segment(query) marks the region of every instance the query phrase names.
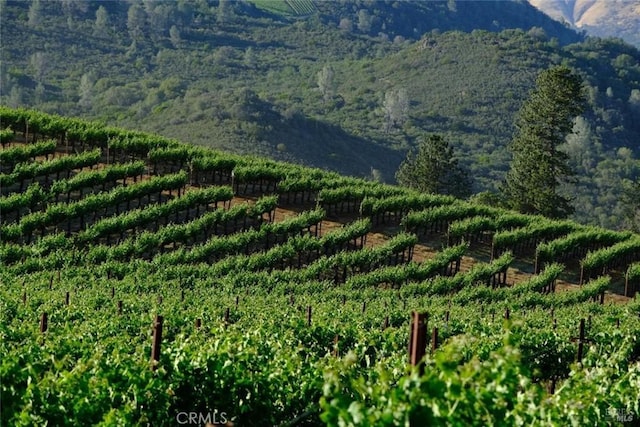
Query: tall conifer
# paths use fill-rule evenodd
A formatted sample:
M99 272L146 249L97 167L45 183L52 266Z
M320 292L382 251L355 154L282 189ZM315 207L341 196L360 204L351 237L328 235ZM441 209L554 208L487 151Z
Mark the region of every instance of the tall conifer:
M558 193L559 185L574 173L568 165L568 155L557 149L572 131L574 118L584 112L585 102L581 77L565 66L555 66L540 73L536 81L536 87L522 107L516 120L516 134L510 146L513 156L511 166L501 190L510 206L515 209L525 213L535 213L554 218L565 218L574 211L569 199Z

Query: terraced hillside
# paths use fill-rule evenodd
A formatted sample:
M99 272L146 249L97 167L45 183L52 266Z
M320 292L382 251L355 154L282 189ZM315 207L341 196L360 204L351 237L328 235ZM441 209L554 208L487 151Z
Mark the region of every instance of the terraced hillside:
M242 157L185 145L166 138L23 110L0 108L0 295L2 425L179 425L183 424L286 425L446 425L611 423L639 418L640 372L640 306L634 295L640 281L640 236L514 213L438 195L417 194L404 189L258 158Z

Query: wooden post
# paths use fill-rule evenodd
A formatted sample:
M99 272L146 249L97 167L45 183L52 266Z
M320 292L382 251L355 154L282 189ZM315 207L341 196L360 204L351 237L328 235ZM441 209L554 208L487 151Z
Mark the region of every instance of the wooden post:
M364 315L366 308L366 302L367 301L363 302L362 308L362 312Z
M122 315L123 309L123 304L122 300L119 300L117 304L118 315Z
M311 326L312 320L312 307L310 306L308 306L307 311L307 322L308 326Z
M22 301L23 305L26 305L27 299L27 295L26 291L24 291L22 297Z
M339 336L337 333L334 338L334 344L333 355L334 357L338 357L339 355L339 349L338 345L339 341Z
M235 307L237 310L239 303L239 296L236 296L235 303Z
M627 274L625 276L625 289L624 294L626 297L630 297L629 282L629 276L628 271Z
M225 327L229 324L230 314L230 309L228 306L225 311L224 321L225 323Z
M389 326L389 318L388 314L385 318L383 325L383 328L381 329L386 330Z
M159 361L161 348L162 335L163 321L163 317L157 314L154 323L153 338L151 358L152 358L152 370L155 371L157 367Z
M47 331L48 327L48 314L45 312L43 312L41 316L40 323L40 331L41 333L45 333Z
M580 320L578 346L577 360L580 364L583 356L584 343L585 337L585 320L584 318Z
M70 298L70 293L67 291L65 295L65 305L68 306L69 306Z
M410 333L409 352L410 364L413 366L420 366L420 374L422 375L424 371L424 367L420 363L424 357L426 352L426 336L428 316L427 313L419 313L414 311L412 313L412 317Z
M507 320L511 319L510 318L510 312L508 308L505 311L504 318Z
M201 319L199 318L198 317L195 321L195 327L196 329L200 329L201 325Z
M115 296L115 287L112 286L111 291L111 298L113 299Z

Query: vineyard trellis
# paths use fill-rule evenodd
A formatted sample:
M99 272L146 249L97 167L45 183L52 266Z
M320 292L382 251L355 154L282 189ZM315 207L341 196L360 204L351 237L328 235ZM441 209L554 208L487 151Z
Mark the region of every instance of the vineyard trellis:
M603 304L624 276L628 297L636 291L639 281L638 236L527 216L435 195L420 195L403 189L271 161L252 159L181 145L174 140L26 110L0 107L3 158L13 159L0 178L11 186L0 196L0 301L0 353L3 363L1 424L62 424L81 413L83 423L173 425L166 415L215 407L233 422L244 425L284 425L304 418L337 426L367 419L373 425L506 423L604 425L610 404L634 414L640 389L638 346L640 301L619 296L626 304ZM567 278L579 260L584 284L560 291L557 284ZM55 148L56 159L28 162L38 150ZM535 252L539 257L530 274L519 270ZM429 314L418 318L411 338L411 312ZM430 234L427 243L403 229Z

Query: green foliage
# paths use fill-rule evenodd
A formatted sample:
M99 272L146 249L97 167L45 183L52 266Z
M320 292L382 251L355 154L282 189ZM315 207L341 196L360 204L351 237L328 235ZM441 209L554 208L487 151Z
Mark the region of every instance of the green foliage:
M471 192L471 183L467 173L458 165L458 160L454 158L453 149L441 135L430 135L418 144L417 152L411 151L400 166L396 174L396 178L399 184L420 192L451 195L461 198L468 196Z
M517 133L511 145L513 156L511 167L502 190L505 197L513 208L524 213L539 214L554 218L565 218L573 212L569 198L558 193L558 186L573 173L568 164L568 156L558 149L573 128L573 119L583 112L585 101L582 78L567 67L559 66L543 71L536 80L536 88L520 111L517 120Z
M563 247L605 245L604 249L586 256L582 263L600 269L594 259L609 259L607 267L637 260L639 236L608 244L631 235L588 229L572 222L518 214L500 209L271 160L239 156L184 146L171 139L33 112L2 110L26 141L34 136L24 125L32 122L39 138L73 134L71 146L86 148L84 155L64 154L66 169L48 168L23 193L14 191L0 199L0 207L33 210L14 223L0 219L0 390L3 401L1 425L135 425L174 426L189 412L244 426L309 424L408 425L574 424L593 425L612 423L612 412L639 416L640 303L598 305L591 302L611 290L619 275L603 276L564 292L552 292L554 281L566 272L559 263L548 264L540 274L506 287L499 279L528 260L508 251L483 263L488 244L477 250L465 244L439 249L432 245L419 247L418 236L399 231L404 217L449 223L450 234L492 232L502 247L547 240L576 231ZM428 311L427 333L438 327L438 339L421 363L424 372L406 365L410 310ZM230 176L244 181L277 180L278 185L248 197L233 197ZM159 361L149 361L155 314L165 317ZM284 191L318 194L318 200L295 201L274 215ZM191 174L218 171L220 182L187 185ZM336 228L335 219L317 204L337 210L344 205L349 221ZM132 198L162 194L155 202L120 208ZM55 229L87 216L91 221L64 234ZM82 155L92 159L100 169L80 172ZM75 192L73 201L48 203L62 191ZM579 319L585 319L586 342L575 342ZM398 222L382 225L369 219L392 214ZM411 262L416 251L436 250L421 262ZM157 174L126 180L154 167ZM46 332L37 327L45 312L48 320ZM630 267L629 276L637 279L637 267ZM554 394L546 390L554 382L558 383ZM105 183L114 188L100 192ZM42 234L31 240L32 230Z
M640 232L640 179L636 179L636 182L627 181L623 183L624 214L627 227L635 232Z

